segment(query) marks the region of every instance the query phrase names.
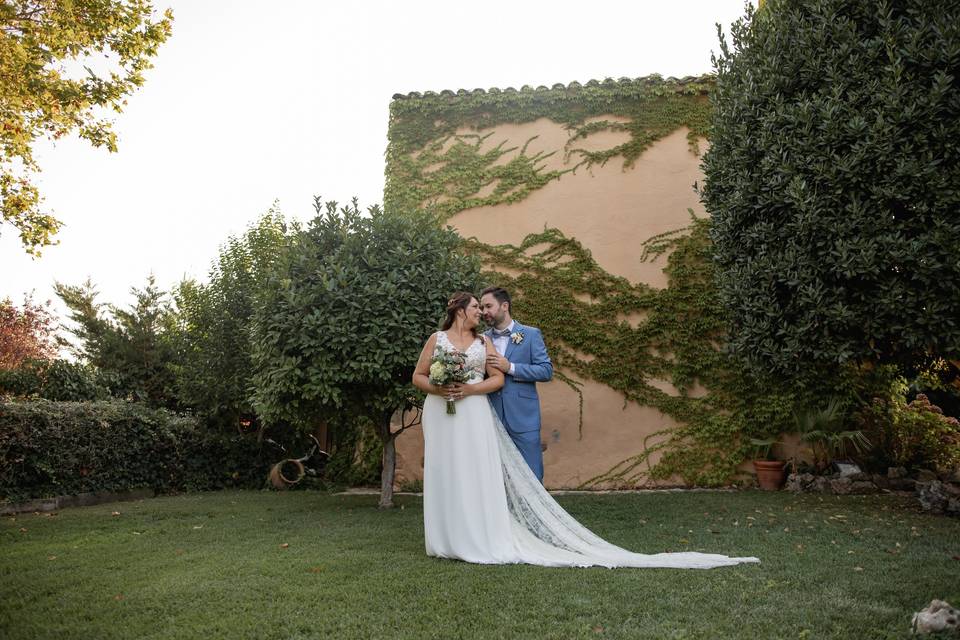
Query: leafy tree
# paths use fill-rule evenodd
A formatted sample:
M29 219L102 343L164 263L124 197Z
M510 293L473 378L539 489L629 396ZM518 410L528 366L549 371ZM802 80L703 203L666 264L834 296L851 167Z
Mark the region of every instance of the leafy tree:
M51 244L61 222L41 209L41 197L33 178L39 169L32 152L33 143L42 136L56 139L75 131L94 146L116 151L116 137L103 111L122 112L127 96L144 83L143 72L151 67L150 60L171 33L172 14L168 9L162 18L154 19L152 3L144 0L5 0L0 3L0 193L0 207L4 221L18 229L23 247L33 255L43 247Z
M166 293L157 288L154 278L151 274L144 289L131 288L131 292L137 302L126 309L96 302L97 291L90 280L80 286L71 286L57 283L54 289L70 310L70 320L76 325L68 330L78 339L80 345L74 348L75 354L93 365L110 384L112 393L160 407L176 408L175 381L172 364L176 356L172 335L175 329L172 309Z
M19 367L24 361L33 359L46 360L55 357L57 349L55 340L56 320L49 308L49 301L46 306L34 303L31 297L26 296L22 308L17 308L9 298L0 301L0 370L10 370Z
M392 416L417 402L410 380L420 349L443 315L448 294L457 289L475 290L479 277L479 262L458 252L461 240L452 229L441 229L434 218L421 213L385 213L375 206L364 217L355 203L339 209L337 203L315 200L317 216L303 232L292 235L282 262L258 306L254 320L255 406L261 417L270 422L287 422L311 429L319 421L335 422L344 414L365 418L373 425L383 446L380 507L391 507L395 464L394 438L400 432L391 428Z
M219 256L209 273L209 282L205 284L189 280L181 283L175 293L178 326L177 393L182 403L197 409L222 426L235 427L241 416L254 413L249 397L254 373L251 352L250 326L257 296L285 243L287 228L282 216L272 208L242 236L229 238L221 248Z
M704 202L711 215L720 294L732 317L732 347L768 371L791 374L839 363L915 363L960 353L960 25L960 3L878 2L867 0L770 0L755 14L752 9L732 27L732 50L721 35L721 54L714 59L717 77L711 146L704 159Z

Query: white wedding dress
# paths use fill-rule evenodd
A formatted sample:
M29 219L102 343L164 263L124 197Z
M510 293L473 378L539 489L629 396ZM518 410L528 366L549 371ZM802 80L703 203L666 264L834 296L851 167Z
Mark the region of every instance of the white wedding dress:
M425 402L422 419L425 447L424 489L423 494L426 555L485 564L523 563L535 565L563 567L651 567L704 569L760 561L752 557L734 558L721 555L690 552L647 554L633 553L608 543L589 531L562 509L543 487L520 455L485 395L468 396L456 402L456 414L446 414L445 398L429 393ZM485 346L478 338L466 353L472 384L483 381ZM453 350L454 346L443 331L437 334L437 349Z

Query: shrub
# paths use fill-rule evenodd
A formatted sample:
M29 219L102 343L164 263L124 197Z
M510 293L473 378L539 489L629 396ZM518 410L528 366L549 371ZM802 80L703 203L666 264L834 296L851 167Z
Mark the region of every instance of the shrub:
M39 397L51 400L64 401L79 401L104 399L110 396L109 389L98 372L90 366L64 360L32 360L24 360L17 368L0 372L0 393L20 397Z
M955 418L947 416L922 393L908 403L905 397L906 383L902 379L894 388L893 392L888 398L878 397L862 411L860 417L864 429L875 444L874 461L881 466L902 466L910 468L928 468L943 471L949 471L960 467L960 422Z
M266 459L253 436L226 436L207 432L194 418L134 403L114 400L93 402L54 402L46 400L0 402L0 498L7 501L97 491L122 491L144 487L163 492L261 486L276 455Z

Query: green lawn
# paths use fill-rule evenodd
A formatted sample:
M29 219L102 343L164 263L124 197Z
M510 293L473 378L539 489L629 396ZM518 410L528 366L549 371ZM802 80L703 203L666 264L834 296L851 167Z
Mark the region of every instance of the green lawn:
M607 539L635 551L695 550L761 558L762 564L702 571L661 569L555 569L524 566L480 566L425 557L423 550L421 499L399 496L400 509L379 513L375 496L342 496L311 492L231 492L197 494L2 518L0 533L0 632L2 638L450 638L906 638L911 614L936 597L960 604L960 521L918 513L910 500L893 497L826 497L754 492L706 492L560 496L560 501L579 520Z

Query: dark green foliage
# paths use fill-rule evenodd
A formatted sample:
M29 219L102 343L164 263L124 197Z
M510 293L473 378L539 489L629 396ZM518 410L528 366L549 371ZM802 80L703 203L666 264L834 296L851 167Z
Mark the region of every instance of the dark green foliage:
M384 447L384 496L393 485L391 415L417 401L411 378L420 350L443 316L449 294L456 290L478 290L479 262L459 253L462 240L451 229L440 229L435 217L419 213L384 213L376 206L363 215L355 203L338 209L337 203L316 200L317 215L305 230L292 235L282 263L265 289L254 319L253 359L255 367L253 404L258 414L268 423L289 423L312 431L320 422L335 423L344 415L372 424Z
M84 402L80 403L36 400L0 403L0 500L13 500L96 491L120 491L146 487L161 492L262 486L270 464L280 457L272 452L269 460L261 454L255 437L227 436L211 434L199 426L195 419L134 403L119 401Z
M166 293L156 287L154 277L150 276L144 289L131 288L136 303L126 309L96 302L97 291L90 281L78 286L71 286L58 283L54 289L70 310L70 320L75 324L70 330L81 343L74 349L77 355L97 369L110 383L112 394L160 407L175 408L179 406L175 392L175 377L172 365L176 358L173 327L174 316Z
M732 315L732 348L770 371L790 374L849 361L910 363L960 353L960 73L960 4L955 2L840 0L770 0L757 14L750 10L732 29L733 50L722 40L713 99L716 108L710 146L703 165L706 178L703 199L713 219L712 234L722 300Z
M27 360L15 369L0 372L0 394L24 397L34 396L57 401L78 401L104 399L110 394L108 381L91 366L59 359L54 361L42 360Z
M181 402L207 417L209 423L229 431L234 431L241 416L248 416L254 412L250 402L253 374L250 329L257 296L285 241L287 226L279 213L271 209L242 236L228 238L210 272L208 282L204 284L189 280L181 283L175 293L177 309L177 343L178 357L175 365L177 394Z

